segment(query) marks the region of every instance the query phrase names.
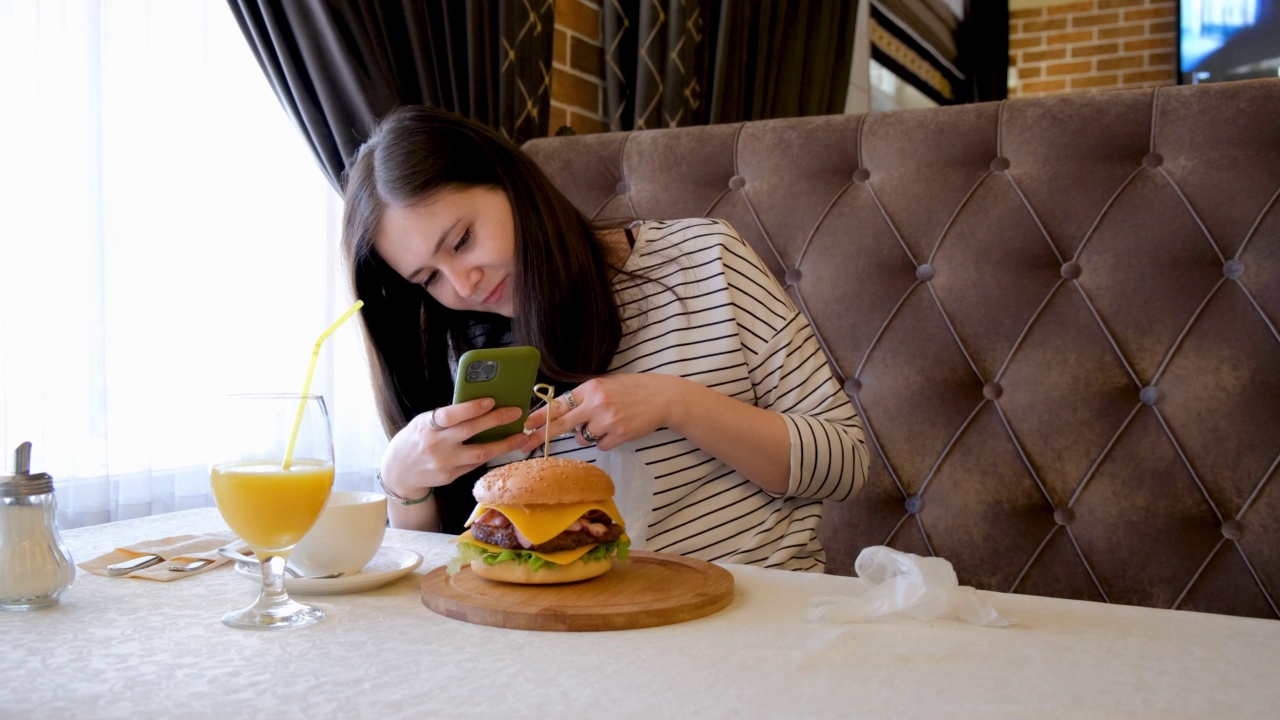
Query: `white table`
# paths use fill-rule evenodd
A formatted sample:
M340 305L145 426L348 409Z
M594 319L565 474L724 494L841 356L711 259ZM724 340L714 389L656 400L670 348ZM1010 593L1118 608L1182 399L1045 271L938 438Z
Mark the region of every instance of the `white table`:
M1280 622L993 593L981 594L1018 626L992 630L950 621L922 622L907 619L840 625L806 619L811 597L840 594L848 579L729 566L737 582L734 604L711 617L671 626L604 633L534 632L473 625L434 614L419 599L419 579L450 556L449 535L390 530L385 544L420 551L426 560L417 572L382 588L351 595L309 597L330 614L317 626L273 632L238 631L220 625L221 613L249 603L257 589L230 566L169 583L101 577L80 571L59 607L44 611L0 614L0 718L413 718L452 717L589 719L702 717L963 718L1273 718L1280 714ZM205 508L65 531L64 538L78 562L123 545L181 533L226 531L215 509Z

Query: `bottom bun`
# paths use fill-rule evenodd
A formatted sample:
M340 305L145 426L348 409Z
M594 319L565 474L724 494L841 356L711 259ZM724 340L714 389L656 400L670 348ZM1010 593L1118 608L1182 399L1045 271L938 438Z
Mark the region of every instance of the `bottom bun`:
M611 557L607 561L603 560L588 562L579 559L571 563L556 566L546 565L533 571L526 562L505 561L489 566L480 559L473 560L470 565L473 572L480 577L490 580L518 584L554 584L576 582L597 577L606 573L612 568L613 561Z

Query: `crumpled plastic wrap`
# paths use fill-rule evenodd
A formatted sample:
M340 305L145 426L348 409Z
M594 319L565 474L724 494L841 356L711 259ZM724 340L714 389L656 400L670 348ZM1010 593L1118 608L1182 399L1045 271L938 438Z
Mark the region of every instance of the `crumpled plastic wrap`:
M979 597L973 587L960 585L950 561L936 557L924 557L881 546L864 548L855 562L856 578L852 578L853 592L847 595L815 597L811 602L808 619L839 623L862 622L893 616L902 616L924 621L938 619L954 619L985 627L1004 627L1014 624L996 612L992 606Z

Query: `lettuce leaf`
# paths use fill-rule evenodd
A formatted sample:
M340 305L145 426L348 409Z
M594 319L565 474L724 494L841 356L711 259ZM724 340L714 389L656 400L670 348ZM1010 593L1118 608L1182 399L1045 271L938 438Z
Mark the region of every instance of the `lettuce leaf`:
M554 567L558 564L550 562L530 551L506 549L500 552L495 552L468 542L460 542L456 553L447 564L446 573L451 576L459 572L462 567L478 559L491 566L500 562L513 561L519 563L526 563L535 571L547 566ZM629 554L630 541L625 535L617 541L597 546L579 558L585 562L593 562L607 559L616 552L618 562L625 562Z

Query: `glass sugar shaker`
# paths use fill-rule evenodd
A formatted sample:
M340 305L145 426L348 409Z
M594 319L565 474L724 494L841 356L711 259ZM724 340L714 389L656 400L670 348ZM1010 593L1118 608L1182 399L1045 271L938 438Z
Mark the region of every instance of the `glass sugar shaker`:
M31 442L23 442L14 453L14 475L0 476L0 610L20 611L46 608L55 605L74 579L75 566L59 534L52 476L45 473L30 474Z

